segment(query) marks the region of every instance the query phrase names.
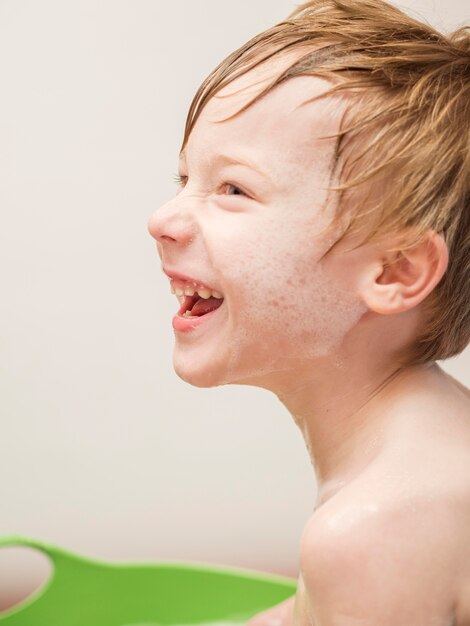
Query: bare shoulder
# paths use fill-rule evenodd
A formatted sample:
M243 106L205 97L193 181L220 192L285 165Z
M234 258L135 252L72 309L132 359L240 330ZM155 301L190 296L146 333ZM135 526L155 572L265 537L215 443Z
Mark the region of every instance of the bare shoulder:
M300 557L301 573L311 604L312 616L318 615L318 625L338 623L348 618L351 624L386 626L393 624L413 624L417 626L470 626L470 607L465 607L465 598L470 590L470 486L464 503L461 482L454 486L450 485L447 493L432 496L424 488L420 496L418 489L403 489L404 497L385 489L379 494L374 487L357 483L349 492L345 490L313 515L302 536ZM328 618L329 611L338 612Z
M383 626L409 624L416 626L470 626L470 397L468 389L447 375L437 374L433 385L422 385L410 402L403 402L386 447L373 464L322 504L314 513L305 528L300 542L300 568L312 624L319 626L344 623L353 626Z

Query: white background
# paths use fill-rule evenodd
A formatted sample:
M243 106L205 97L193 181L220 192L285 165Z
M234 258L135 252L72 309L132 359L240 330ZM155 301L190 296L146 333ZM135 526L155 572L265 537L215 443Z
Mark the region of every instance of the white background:
M260 0L236 3L219 0L167 2L152 0L0 0L0 300L0 531L36 537L93 557L114 560L192 560L261 569L296 576L299 536L315 502L315 480L301 436L284 407L269 392L247 387L195 389L176 378L171 365L173 338L171 318L178 307L159 266L154 243L145 229L150 214L176 191L173 181L186 113L197 87L221 59L259 31L285 18L296 5L286 0ZM465 0L409 1L400 5L445 30L469 20ZM30 584L41 567L3 558L0 550L0 596L8 586ZM443 365L445 369L470 386L469 351Z

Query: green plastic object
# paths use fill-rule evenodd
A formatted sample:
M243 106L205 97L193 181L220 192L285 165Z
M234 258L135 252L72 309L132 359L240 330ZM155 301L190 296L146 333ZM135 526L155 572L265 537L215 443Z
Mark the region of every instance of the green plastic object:
M218 623L218 626L244 623L252 616L292 596L296 589L296 580L247 570L191 563L108 563L91 560L37 540L16 536L0 536L0 546L27 546L45 553L52 563L53 571L47 583L21 603L9 611L0 614L0 626L169 626Z

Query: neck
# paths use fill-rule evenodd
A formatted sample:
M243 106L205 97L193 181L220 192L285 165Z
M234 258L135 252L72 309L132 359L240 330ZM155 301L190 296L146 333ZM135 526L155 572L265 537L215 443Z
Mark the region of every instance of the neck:
M284 371L275 383L271 380L270 390L274 391L293 417L303 436L318 483L318 498L321 503L363 471L380 453L389 439L390 428L394 423L394 402L401 399L410 377L415 378L434 365L404 367L385 358L383 363L375 359L365 361L362 354L361 362L346 366L347 361L336 355L308 368L305 363L287 376Z

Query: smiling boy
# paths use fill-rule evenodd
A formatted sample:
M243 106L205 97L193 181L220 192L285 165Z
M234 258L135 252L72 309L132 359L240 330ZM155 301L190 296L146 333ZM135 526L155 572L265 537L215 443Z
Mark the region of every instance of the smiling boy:
M288 19L254 38L220 64L201 86L190 108L180 159L180 191L154 214L148 223L165 271L182 307L172 321L175 334L174 367L181 379L201 387L229 384L255 385L272 391L288 409L303 435L318 483L317 502L300 540L300 573L296 597L252 619L249 625L342 626L470 626L470 391L440 369L435 361L459 354L469 342L470 190L470 34L465 29L446 37L380 0L320 0L302 4Z

